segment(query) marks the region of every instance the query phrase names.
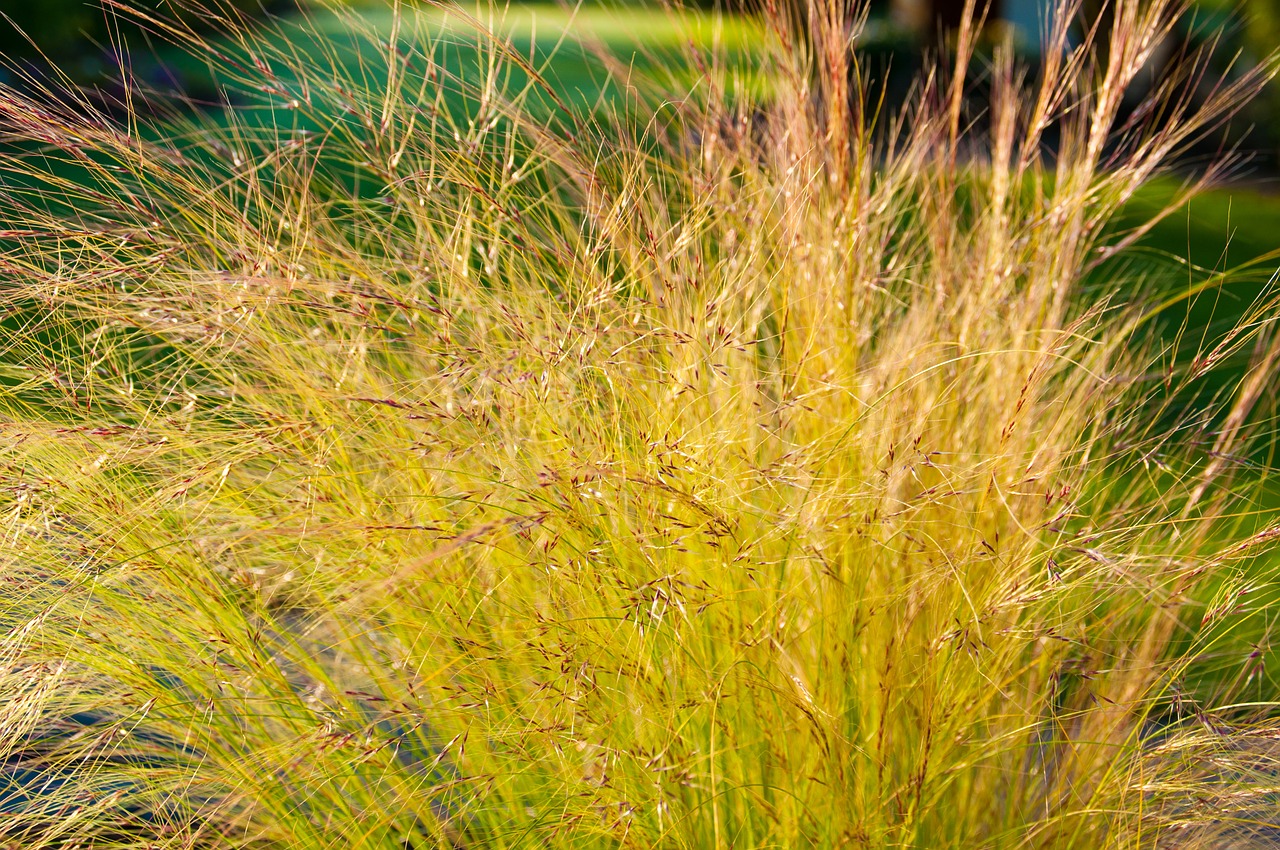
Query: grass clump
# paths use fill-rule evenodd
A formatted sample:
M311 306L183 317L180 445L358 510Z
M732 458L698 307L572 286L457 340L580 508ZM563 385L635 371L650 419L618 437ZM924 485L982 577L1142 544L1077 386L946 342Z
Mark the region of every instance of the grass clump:
M345 56L243 33L235 50L171 27L167 35L212 58L236 106L184 123L115 116L7 91L0 107L15 152L3 167L3 483L4 829L24 847L1203 847L1262 840L1275 793L1275 725L1268 628L1254 607L1275 585L1267 550L1279 531L1250 507L1261 482L1235 470L1280 350L1269 289L1238 325L1187 362L1163 360L1142 334L1151 313L1130 280L1086 301L1081 282L1132 238L1106 229L1126 200L1259 85L1257 72L1184 102L1174 76L1133 123L1116 122L1124 97L1177 10L1171 3L1119 1L1106 45L1067 37L1075 6L1059 8L1040 79L1026 79L1003 52L991 65L988 120L968 122L963 72L928 75L904 116L881 116L847 46L862 14L841 4L814 4L803 40L785 14L766 15L768 96L753 104L709 47L690 48L700 87L681 100L626 85L625 66L600 60L626 98L577 109L496 25L438 36L401 8L389 33L359 33ZM1254 375L1209 411L1172 409L1169 401L1239 351L1253 358ZM439 62L437 38L471 40L470 61ZM949 68L968 68L969 27Z

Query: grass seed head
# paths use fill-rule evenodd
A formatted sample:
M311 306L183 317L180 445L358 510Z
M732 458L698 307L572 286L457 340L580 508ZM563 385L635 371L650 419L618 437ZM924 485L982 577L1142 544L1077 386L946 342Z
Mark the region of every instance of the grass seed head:
M0 171L0 288L9 317L0 360L6 630L0 747L50 790L10 816L23 846L458 846L1009 847L1191 846L1232 835L1270 798L1271 695L1255 672L1266 633L1244 588L1268 593L1271 528L1249 510L1250 484L1229 459L1246 444L1266 382L1251 378L1225 403L1212 457L1182 435L1198 414L1150 388L1149 313L1128 279L1086 288L1131 239L1107 226L1178 151L1232 114L1263 73L1246 71L1193 102L1172 86L1150 92L1150 123L1123 124L1122 102L1178 10L1169 3L1117 2L1109 35L1068 36L1073 4L1058 7L1038 79L998 50L988 74L989 121L967 120L977 29L967 21L949 64L923 77L900 117L879 113L874 87L849 49L867 20L860 6L812 3L805 23L772 6L734 26L755 37L763 93L745 82L703 16L670 13L687 54L657 53L643 78L601 53L595 72L625 93L581 104L557 83L515 8L483 21L457 7L319 14L281 32L238 30L217 43L155 17L154 27L204 58L237 105L163 120L7 90L0 111L16 151ZM1200 363L1252 346L1259 371L1275 362L1270 295ZM663 94L663 69L694 68L695 85Z

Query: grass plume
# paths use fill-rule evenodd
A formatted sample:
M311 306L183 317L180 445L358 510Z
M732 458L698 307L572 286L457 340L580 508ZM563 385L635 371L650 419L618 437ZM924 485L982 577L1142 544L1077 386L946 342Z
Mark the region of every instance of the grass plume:
M23 847L847 847L991 848L1206 847L1248 841L1275 798L1275 685L1262 668L1275 527L1251 503L1261 486L1235 469L1266 384L1253 378L1212 411L1182 411L1170 400L1238 351L1269 374L1279 356L1274 293L1197 361L1157 370L1142 290L1128 279L1085 293L1087 277L1129 243L1106 225L1180 150L1228 120L1266 71L1246 72L1189 101L1172 74L1128 120L1121 109L1178 6L1117 0L1109 39L1070 37L1076 5L1059 6L1037 79L999 50L990 63L986 120L970 121L965 92L976 30L961 29L954 59L923 78L903 115L883 115L848 46L865 18L857 7L814 0L802 39L793 14L766 7L761 93L705 39L686 54L699 84L674 99L657 78L601 64L617 94L584 104L557 87L552 64L494 20L396 7L392 31L280 39L246 30L216 43L158 19L143 22L212 62L235 107L165 120L16 91L0 92L0 121L15 152L0 172L0 292L6 311L0 407L5 769L38 775L42 791L0 823ZM1213 451L1186 436L1203 421L1220 423Z

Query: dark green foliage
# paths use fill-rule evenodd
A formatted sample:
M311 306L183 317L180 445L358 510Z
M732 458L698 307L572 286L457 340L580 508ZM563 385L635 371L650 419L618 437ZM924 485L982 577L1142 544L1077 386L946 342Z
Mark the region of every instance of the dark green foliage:
M95 10L84 0L45 0L39 3L7 3L4 12L9 20L0 25L0 51L6 59L29 58L38 51L52 58L69 56L74 53L84 34L94 24Z
M110 0L40 0L36 2L5 2L0 7L8 21L0 21L0 53L9 65L52 64L76 79L92 78L105 66L104 55L122 43L134 49L145 43L143 36L146 30L155 28L142 22L144 16L179 22L200 31L214 31L232 23L280 12L293 5L292 0L139 0L125 4L137 12L119 12Z

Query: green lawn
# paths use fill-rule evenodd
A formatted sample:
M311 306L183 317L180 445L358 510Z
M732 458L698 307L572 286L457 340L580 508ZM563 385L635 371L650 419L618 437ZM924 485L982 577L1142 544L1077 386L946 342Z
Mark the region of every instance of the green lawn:
M750 68L763 32L758 23L746 18L714 16L697 12L678 14L650 8L584 8L572 12L557 6L529 4L496 11L478 6L471 18L437 7L406 6L395 12L385 4L356 4L354 8L307 9L271 26L258 48L279 49L290 55L303 57L338 76L350 72L375 77L387 73L379 47L396 31L402 43L432 40L434 60L451 70L473 72L478 80L489 71L489 44L474 24L505 38L563 99L577 105L602 105L618 99L620 91L595 51L604 50L631 74L663 83L676 92L700 77L689 61L692 50L704 55L713 48L730 60L731 74L751 86L764 85L758 72ZM191 54L169 48L161 51L161 60L196 90L237 85L228 79L226 65L205 53ZM237 40L221 40L231 58L246 56ZM506 81L509 92L523 86L528 79L519 75Z
M1113 273L1131 276L1167 305L1152 322L1153 341L1166 351L1165 363L1180 367L1222 338L1250 308L1276 296L1272 278L1280 267L1280 197L1245 184L1215 188L1178 207L1117 262L1098 271L1101 285L1114 284ZM1175 202L1179 185L1172 177L1150 183L1129 204L1118 228L1140 221ZM1248 371L1249 350L1243 350L1223 361L1201 388L1201 396L1216 392L1225 398ZM1274 439L1258 446L1252 457L1258 474L1273 465Z

